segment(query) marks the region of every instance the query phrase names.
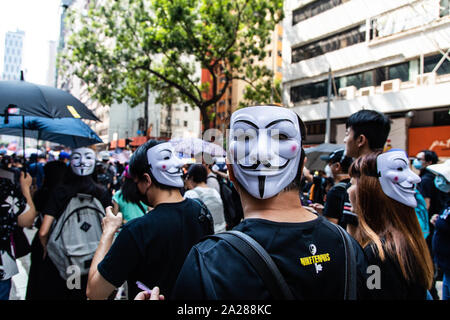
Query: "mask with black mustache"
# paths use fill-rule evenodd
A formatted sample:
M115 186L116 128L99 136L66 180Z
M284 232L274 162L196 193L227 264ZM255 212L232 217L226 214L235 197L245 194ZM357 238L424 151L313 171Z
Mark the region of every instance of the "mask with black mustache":
M73 151L71 155L70 164L72 170L76 175L81 176L87 176L93 173L95 166L96 158L95 153L92 149L83 147L82 148L78 148Z
M417 201L415 197L415 185L421 181L420 177L413 172L409 167L409 161L405 151L400 149L391 149L390 151L380 154L377 158L377 169L381 186L384 193L389 197L414 209L417 205Z
M228 156L232 161L234 174L241 185L255 198L266 199L274 196L280 192L293 181L297 174L301 155L301 135L297 115L289 109L273 106L256 106L241 109L233 113L230 123L230 130Z
M154 146L147 151L147 159L150 166L150 169L153 176L159 183L170 186L180 188L184 186L182 175L183 173L181 169L183 162L175 155L174 150L171 144L166 142L167 143L161 143Z

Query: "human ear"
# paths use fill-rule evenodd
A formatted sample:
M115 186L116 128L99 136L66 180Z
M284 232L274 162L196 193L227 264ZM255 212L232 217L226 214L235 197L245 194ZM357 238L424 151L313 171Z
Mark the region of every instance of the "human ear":
M144 176L145 183L147 184L147 188L151 186L152 184L152 180L149 174L145 173Z
M360 134L356 140L357 144L357 146L361 148L362 147L366 144L368 144L368 141L366 137L364 136L366 135L361 134L361 136Z

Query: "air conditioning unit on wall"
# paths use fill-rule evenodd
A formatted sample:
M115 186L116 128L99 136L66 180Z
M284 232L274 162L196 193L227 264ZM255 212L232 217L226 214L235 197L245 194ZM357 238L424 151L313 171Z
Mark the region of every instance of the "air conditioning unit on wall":
M389 80L381 82L381 90L383 93L388 92L394 92L399 91L401 82L401 79L391 79L393 80Z
M375 88L374 86L370 86L368 87L364 87L359 89L358 91L358 95L361 96L371 96L375 94Z
M415 81L416 86L425 85L430 85L435 84L436 80L436 73L434 72L429 72L431 73L426 73L417 75Z
M356 92L357 88L354 86L347 86L349 87L344 87L339 89L339 96L342 98L349 100L354 99L355 97Z

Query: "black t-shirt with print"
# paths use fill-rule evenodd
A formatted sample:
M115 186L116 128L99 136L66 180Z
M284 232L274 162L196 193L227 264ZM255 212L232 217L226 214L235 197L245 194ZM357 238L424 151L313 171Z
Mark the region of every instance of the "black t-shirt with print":
M275 222L262 219L246 219L233 229L241 231L252 237L270 254L286 281L296 299L312 300L343 299L344 293L345 257L343 241L337 228L323 217L319 217L314 220L301 223L289 223ZM264 300L271 299L270 294L257 272L240 253L223 240L207 239L193 247L184 264L176 283L172 299L197 300L211 299L226 300L230 299L237 300ZM356 241L352 238L357 260L358 297L366 297L366 260L362 249Z
M121 286L124 282L128 281L129 295L130 299L134 298L137 293L142 290L137 288L136 281L140 281L150 288L158 286L163 294L167 297L171 294L176 278L189 251L201 238L209 234L209 225L199 219L200 205L192 199L186 199L181 202L175 203L163 203L158 205L145 216L131 220L124 226L113 243L109 251L98 266L99 273L109 282L117 287Z
M0 280L9 279L13 274L11 264L15 263L15 255L11 247L11 235L13 231L17 229L18 225L17 219L20 214L24 213L27 207L27 203L25 198L22 193L19 185L15 184L9 179L0 177Z
M407 282L402 273L397 260L387 255L384 261L382 261L371 245L367 245L364 249L367 259L369 265L373 266L375 265L379 267L379 287L376 287L377 283L374 277L373 282L370 278L368 281L371 285L369 292L371 299L378 300L426 300L426 289L413 280L409 282ZM372 271L374 276L376 271Z

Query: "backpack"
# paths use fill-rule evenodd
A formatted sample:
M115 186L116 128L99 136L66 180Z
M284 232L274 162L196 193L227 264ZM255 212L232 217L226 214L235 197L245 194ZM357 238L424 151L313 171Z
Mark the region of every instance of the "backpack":
M213 178L217 179L220 187L220 195L223 203L224 209L224 213L225 221L227 226L227 230L230 230L240 223L243 218L243 210L239 194L238 193L229 180L222 179L216 176L211 176L207 178Z
M102 233L102 219L105 215L105 211L100 201L91 195L83 194L78 194L71 199L65 210L59 219L53 223L51 232L47 247L49 257L56 267L61 277L66 280L68 279L67 268L74 265L78 266L82 275L87 275L94 255L98 246Z

